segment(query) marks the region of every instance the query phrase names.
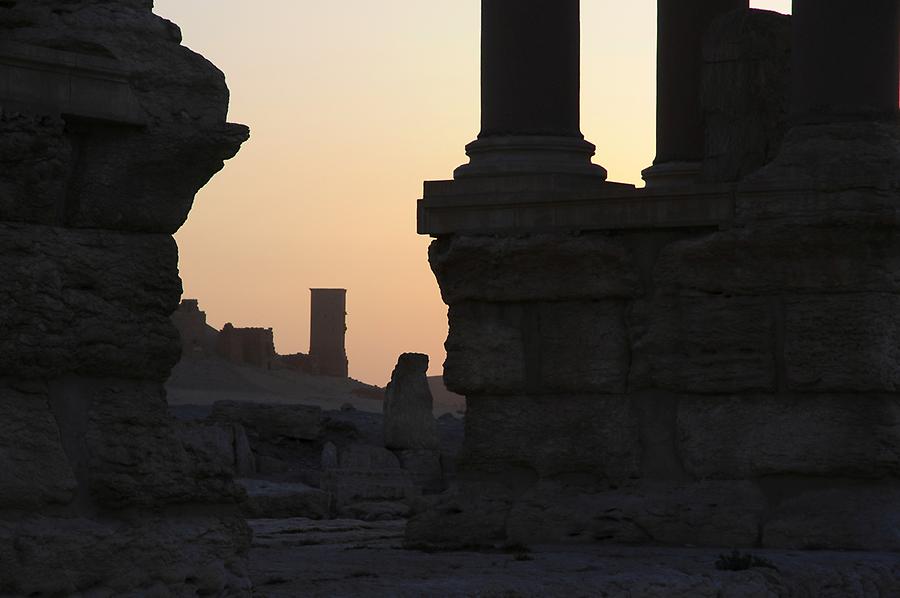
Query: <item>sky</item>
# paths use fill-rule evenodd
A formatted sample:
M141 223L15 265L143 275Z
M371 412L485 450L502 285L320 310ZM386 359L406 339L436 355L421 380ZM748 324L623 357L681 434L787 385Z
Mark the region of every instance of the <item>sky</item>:
M431 375L441 374L448 314L427 261L428 238L416 235L415 209L424 181L451 178L453 169L466 162L464 146L478 135L478 94L479 0L156 0L155 12L181 26L185 45L207 57L225 73L231 92L230 121L250 125L252 136L239 153L198 195L187 223L177 235L185 298L197 298L211 325L273 327L278 353L307 352L309 340L309 288L348 288L347 346L351 377L375 384L385 385L401 352L419 352L431 355ZM610 180L640 184L640 171L653 162L655 127L655 0L582 0L582 132L599 148L594 161L608 168ZM752 7L789 12L790 0L751 1Z

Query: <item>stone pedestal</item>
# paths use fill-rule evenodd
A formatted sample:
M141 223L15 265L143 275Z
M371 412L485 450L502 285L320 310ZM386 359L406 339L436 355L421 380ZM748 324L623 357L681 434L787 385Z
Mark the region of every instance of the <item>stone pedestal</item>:
M729 11L749 7L749 0L659 0L658 4L657 125L657 154L653 165L642 173L647 186L669 187L692 184L698 178L704 153L703 109L701 103L701 86L703 63L702 49L705 34L714 18Z
M590 162L595 152L595 146L582 138L575 137L553 136L504 135L480 138L466 146L466 152L470 159L470 163L457 168L454 173L455 178L519 176L539 173L576 175L590 177L601 184L606 178L606 169Z

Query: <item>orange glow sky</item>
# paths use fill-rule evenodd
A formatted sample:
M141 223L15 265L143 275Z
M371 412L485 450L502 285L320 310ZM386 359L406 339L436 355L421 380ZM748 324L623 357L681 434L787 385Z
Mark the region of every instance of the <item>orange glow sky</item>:
M185 44L206 56L226 73L232 94L230 120L250 125L253 137L198 196L189 220L177 236L186 297L198 298L212 325L273 326L279 353L308 351L309 287L348 287L348 349L351 377L384 385L400 352L412 351L430 354L432 374L441 374L447 314L425 256L429 239L415 235L415 207L423 180L450 178L453 169L466 161L463 148L478 132L478 0L156 0L156 12L182 26ZM599 147L595 161L609 169L610 180L640 183L640 173L654 158L655 0L582 0L583 45L582 130ZM751 1L751 6L789 12L790 0Z

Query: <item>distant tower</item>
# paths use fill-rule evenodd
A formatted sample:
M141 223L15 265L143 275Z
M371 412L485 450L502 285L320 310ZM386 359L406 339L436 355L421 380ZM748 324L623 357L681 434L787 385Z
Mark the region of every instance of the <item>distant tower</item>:
M311 289L311 310L310 357L316 371L322 375L347 378L348 374L348 363L345 346L346 326L346 289Z

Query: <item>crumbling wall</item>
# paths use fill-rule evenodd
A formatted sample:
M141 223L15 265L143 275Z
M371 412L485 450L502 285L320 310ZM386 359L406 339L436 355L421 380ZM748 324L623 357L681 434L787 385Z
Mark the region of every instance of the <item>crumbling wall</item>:
M182 348L182 358L203 357L215 354L218 331L211 326L207 324L207 317L205 312L200 310L198 299L184 299L173 314L171 319L180 336Z
M203 359L216 356L238 365L247 365L267 369L280 368L306 372L314 372L315 368L310 356L302 353L283 356L276 353L274 343L274 331L270 328L236 328L229 322L219 331L207 324L206 313L200 310L198 299L184 299L172 315L171 319L180 336L182 347L181 359Z
M181 442L166 409L164 383L181 352L178 335L170 320L181 292L173 233L183 224L197 192L249 136L246 127L227 123L228 92L221 71L182 46L179 27L153 14L150 0L30 0L0 3L0 81L0 271L0 401L4 415L0 433L0 595L71 595L87 592L128 595L166 590L181 595L249 592L240 556L249 546L249 531L233 513L239 494L226 470L201 461Z
M216 340L216 350L219 355L233 363L251 365L256 367L270 369L276 358L273 328L236 328L231 323L227 323L219 334Z

